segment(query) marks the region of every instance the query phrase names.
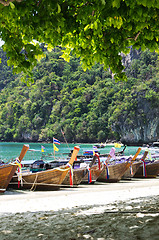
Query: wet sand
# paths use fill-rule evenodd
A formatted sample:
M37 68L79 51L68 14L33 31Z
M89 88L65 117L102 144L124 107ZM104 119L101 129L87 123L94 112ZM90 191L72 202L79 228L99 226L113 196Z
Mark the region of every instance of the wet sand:
M11 190L11 189L0 195L0 213L18 213L33 212L50 211L67 210L76 207L84 207L96 205L103 205L115 203L121 201L128 201L134 199L159 196L159 178L154 179L133 179L129 181L121 181L118 183L97 183L90 185L80 185L76 188L62 188L57 191L33 191Z

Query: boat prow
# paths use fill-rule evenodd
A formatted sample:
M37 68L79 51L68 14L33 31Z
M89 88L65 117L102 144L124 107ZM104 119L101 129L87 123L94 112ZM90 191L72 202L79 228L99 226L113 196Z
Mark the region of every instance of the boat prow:
M27 145L23 145L23 146L22 150L18 159L17 159L13 162L6 164L5 163L0 165L0 192L3 193L5 192L15 172L18 166L18 164L20 164L22 160L29 148L29 146Z

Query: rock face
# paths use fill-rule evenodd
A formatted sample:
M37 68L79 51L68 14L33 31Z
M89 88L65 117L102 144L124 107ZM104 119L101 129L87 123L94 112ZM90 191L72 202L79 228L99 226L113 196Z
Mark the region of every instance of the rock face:
M143 126L142 121L139 120L137 126L131 127L129 129L129 126L123 125L120 130L121 130L120 134L122 135L121 140L123 143L130 144L140 144L153 142L158 140L159 138L159 121L157 118L153 118L147 125Z
M118 131L118 132L121 137L121 141L124 143L129 144L136 144L151 143L155 141L158 141L159 137L159 106L153 107L152 109L152 103L143 98L140 95L136 97L137 103L137 107L133 112L128 112L119 116L118 120L118 124L116 126L114 125L115 129L113 130Z
M126 55L122 53L120 54L122 57L122 64L124 65L125 69L129 67L133 59L138 59L140 58L141 50L142 49L137 50L132 48L131 46L130 48L130 53Z
M137 92L134 97L134 99L132 96L131 103L133 103L134 108L129 110L124 111L118 118L118 119L112 126L113 130L117 132L121 138L120 140L124 143L129 144L136 144L151 143L159 140L159 103L154 103L145 98L145 92L143 91L141 92ZM133 50L131 46L130 48L130 52L127 56L121 53L123 65L125 66L125 69L130 66L133 59L139 59L141 54L141 49L137 50ZM158 95L158 89L153 89Z

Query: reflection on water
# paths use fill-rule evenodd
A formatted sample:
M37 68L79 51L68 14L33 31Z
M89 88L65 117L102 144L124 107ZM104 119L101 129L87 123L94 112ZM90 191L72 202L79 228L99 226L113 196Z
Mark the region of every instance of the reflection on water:
M84 239L111 240L132 240L130 239L146 240L150 239L155 240L159 240L159 232L158 228L159 224L159 196L156 197L135 199L128 202L118 202L107 205L75 208L68 210L53 212L54 211L46 212L31 212L12 214L4 214L0 215L0 240L21 239L59 239L80 240Z

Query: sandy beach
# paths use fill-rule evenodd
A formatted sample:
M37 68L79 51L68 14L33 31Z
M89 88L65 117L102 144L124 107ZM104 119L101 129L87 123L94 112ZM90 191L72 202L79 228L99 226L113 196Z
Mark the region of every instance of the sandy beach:
M120 201L127 201L131 199L136 199L144 197L157 196L159 195L159 178L154 179L133 179L129 181L121 181L118 183L97 183L90 185L80 185L76 188L62 188L57 191L35 191L9 190L4 193L0 195L0 213L21 213L28 212L51 211L56 211L64 209L70 209L76 207L111 204Z

